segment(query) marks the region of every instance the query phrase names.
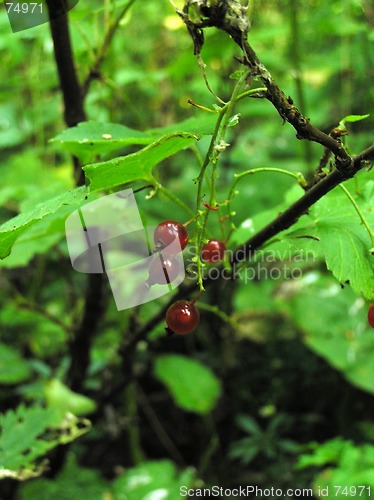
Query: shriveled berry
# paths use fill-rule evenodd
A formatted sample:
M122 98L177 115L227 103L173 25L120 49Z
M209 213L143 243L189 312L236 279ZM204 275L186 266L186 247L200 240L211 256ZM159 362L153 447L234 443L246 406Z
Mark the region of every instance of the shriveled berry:
M184 250L187 245L188 241L188 234L186 229L184 225L176 221L172 220L167 220L160 223L156 228L154 234L154 242L157 249L162 249L164 253L170 255L174 255L180 251ZM179 251L179 246L175 247L172 243L176 241L177 239L180 245L180 249ZM169 249L166 247L173 245Z
M202 246L201 259L206 262L211 263L216 263L222 261L224 257L226 249L225 243L220 240L213 239L210 240Z
M178 276L181 269L181 265L177 259L171 256L167 256L157 253L153 258L150 263L148 270L149 276L147 282L149 286L156 284L168 284L174 281Z
M200 319L200 315L198 309L195 304L189 301L185 300L180 300L171 305L167 310L165 319L169 329L173 332L177 334L183 335L188 334L195 330L199 323Z

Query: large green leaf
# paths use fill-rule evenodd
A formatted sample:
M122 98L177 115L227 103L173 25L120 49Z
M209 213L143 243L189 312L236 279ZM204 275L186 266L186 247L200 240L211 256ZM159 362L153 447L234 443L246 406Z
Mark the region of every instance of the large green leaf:
M56 410L37 406L27 408L22 404L14 410L10 410L0 416L0 479L8 477L23 480L40 475L45 468L45 463L37 464L37 460L46 453L60 444L65 444L75 440L90 429L90 422L85 419L77 419L73 414L63 415Z
M220 382L210 369L197 361L180 355L165 355L157 358L154 369L154 375L167 386L173 397L177 405L186 410L201 414L207 413L213 409L221 393L221 387Z
M343 288L330 277L314 272L304 276L294 284L292 295L287 295L287 302L282 302L282 307L286 308L287 313L304 333L303 340L311 349L327 360L330 364L343 373L351 383L369 392L374 394L374 373L372 368L374 364L374 330L369 327L367 320L367 310L368 306L360 297L358 300L351 288L347 286Z
M74 392L59 380L57 379L50 379L47 383L44 390L45 399L48 407L55 408L63 414L67 412L71 412L75 415L80 416L91 413L96 410L96 405L95 401L81 394Z
M82 159L92 158L96 155L115 151L129 145L147 145L159 138L167 135L179 133L185 133L200 136L212 133L216 119L216 115L206 115L203 117L191 118L183 122L177 123L167 127L151 129L143 131L135 130L120 124L89 121L80 123L75 127L69 128L63 131L50 141Z
M29 227L14 243L11 254L5 259L0 261L0 268L13 268L27 265L34 256L38 254L44 254L64 237L65 231L65 220L72 210L71 206L63 206L53 213L45 217L41 220Z
M153 141L153 136L147 131L144 132L132 129L120 124L108 123L102 123L90 121L80 123L75 127L69 128L63 131L50 141L80 158L92 157L92 156L117 150L128 145L135 144L148 144Z
M70 206L72 211L81 205L88 195L88 191L86 187L80 187L64 193L45 202L39 204L32 210L22 213L3 224L0 228L0 258L3 259L10 254L12 246L17 238L23 234L30 227L37 222L52 214L54 214L63 207Z
M103 500L112 498L109 493L109 486L99 472L93 469L89 469L81 466L74 455L70 453L61 472L57 476L52 479L42 478L27 482L21 486L19 500L48 500L52 499L61 500L66 500L86 498L92 500Z
M63 132L58 136L54 140L74 154L84 156L89 152L100 153L113 150L128 144L150 144L136 153L104 162L88 165L84 168L89 184L90 191L112 188L130 182L142 179L153 183L152 168L166 158L189 146L204 135L211 133L216 119L216 115L209 115L199 119L194 118L162 129L155 129L145 132L134 131L126 127L115 124L101 124L93 122L85 122ZM81 205L88 193L87 188L81 187L70 191L37 205L34 209L24 212L0 226L0 260L9 255L13 244L26 230L36 222L59 211L66 206L71 206L69 213ZM38 251L34 243L33 247L27 245L24 257L20 256L15 262L25 263ZM49 239L46 243L51 245L58 239L57 234L55 239ZM54 216L49 222L53 224ZM49 237L49 231L45 236ZM58 213L55 217L60 218ZM65 217L69 214L65 212Z
M84 169L91 190L95 190L112 188L126 183L142 179L152 183L152 171L153 167L166 158L171 156L194 143L199 137L188 133L179 133L163 137L155 142L135 153L126 156L113 159L105 162L97 163L85 166Z
M329 497L333 497L337 499L345 499L351 496L359 496L362 500L367 500L371 499L370 492L374 485L374 446L370 444L356 445L352 441L343 439L339 437L323 443L310 443L307 448L308 454L306 453L300 456L296 468L300 469L308 467L324 467L313 480L313 488L317 498Z
M374 300L374 256L369 253L372 244L367 231L350 201L340 188L321 200L310 213L315 222L315 230L311 232L320 240L318 247L320 255L324 257L328 268L341 283L349 282L354 291L369 300ZM354 183L349 183L351 193L355 198L364 216L372 228L374 228L374 181L369 181L366 187L366 191L359 196L354 194Z
M280 261L297 256L315 260L320 259L326 262L327 267L341 284L349 283L355 293L370 301L374 301L374 256L369 252L372 245L367 229L362 222L355 208L343 190L337 187L312 206L308 214L304 215L289 231L278 234L273 243L267 246L264 252L258 252L255 257L262 259L264 254L271 253L275 259ZM362 173L359 177L344 184L355 201L373 231L374 225L374 180L368 180L368 173ZM268 211L262 212L250 219L245 220L231 238L233 242L241 244L265 225L269 223L292 202L300 189L293 187L287 196L287 201Z
M0 346L0 384L12 384L21 382L29 378L31 371L27 363L16 350L6 345L1 343Z
M294 245L298 244L306 247L311 246L318 256L325 260L327 267L342 285L348 282L357 295L361 295L368 300L374 300L374 256L369 252L372 245L368 232L351 202L342 190L337 188L321 199L316 205L312 207L307 218L302 218L299 223L289 235ZM366 220L373 231L374 225L374 180L367 181L366 176L360 176L361 187L357 195L358 186L355 180L345 183L345 185L354 199ZM314 236L319 242L303 240L300 235Z
M173 462L169 460L154 461L144 462L135 467L131 468L127 470L113 482L113 500L144 499L156 499L173 500L180 496L180 489L183 484L187 490L191 487L195 476L195 472L193 468L186 468L180 473Z

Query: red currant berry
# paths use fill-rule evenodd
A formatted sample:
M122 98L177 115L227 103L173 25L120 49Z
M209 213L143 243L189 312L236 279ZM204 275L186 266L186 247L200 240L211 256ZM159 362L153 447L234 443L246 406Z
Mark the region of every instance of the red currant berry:
M371 304L368 311L368 322L371 327L374 328L374 304Z
M210 240L202 246L201 259L206 262L212 263L216 263L222 261L224 257L226 249L225 243L219 240L212 239Z
M176 221L171 220L167 220L160 223L156 228L154 234L154 240L155 244L158 249L165 249L165 253L170 255L174 255L179 252L179 248L173 248L167 249L167 247L173 243L178 238L180 246L182 252L187 245L188 241L188 234L185 226Z
M168 309L166 313L166 322L170 330L174 333L182 335L190 333L195 330L199 323L200 317L198 309L195 304L189 301L185 300L180 300L171 305Z
M156 284L168 284L174 281L178 277L181 267L177 259L169 256L164 256L160 253L157 253L151 261L149 267L148 271L149 275L147 282L149 286Z

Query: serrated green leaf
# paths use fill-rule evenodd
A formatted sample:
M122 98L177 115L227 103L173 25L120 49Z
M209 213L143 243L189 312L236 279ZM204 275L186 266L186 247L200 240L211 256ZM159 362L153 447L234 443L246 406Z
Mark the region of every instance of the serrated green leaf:
M29 366L16 350L6 345L1 343L0 346L0 384L11 384L18 383L24 381L28 379L31 373Z
M318 446L308 445L312 448L313 452L311 453L301 455L298 459L296 466L297 469L301 469L312 466L322 466L326 464L336 463L341 455L344 448L348 444L340 437L336 437L338 438L333 439Z
M73 212L85 199L88 194L87 187L80 187L62 194L45 202L39 204L33 209L18 215L0 226L0 259L3 259L10 254L12 246L18 237L20 236L35 223L52 214L54 214L62 207L69 206Z
M150 144L136 153L105 162L87 165L84 169L90 184L90 191L112 188L133 181L143 179L149 182L154 182L152 171L153 167L166 158L187 147L204 135L212 133L216 118L209 115L202 118L194 118L160 129L155 129L145 132L134 131L126 127L116 124L101 124L93 122L85 122L63 132L58 136L54 140L76 155L80 152L84 155L93 148L95 153L114 150L127 144ZM30 227L38 221L61 210L62 206L70 206L72 211L82 204L88 193L87 187L81 187L67 192L45 202L40 203L33 209L22 213L0 226L0 260L8 256L15 241ZM15 259L15 263L24 264L37 252L36 248L28 248L25 254ZM46 243L52 245L57 238L51 240L48 233ZM11 195L11 191L4 192L4 199Z
M4 414L0 415L0 479L7 477L23 480L43 472L43 468L37 469L35 460L42 456L49 450L59 445L73 441L90 429L90 422L86 420L79 420L73 415L63 415L54 409L37 406L27 408L22 404L14 410L10 410Z
M165 355L157 358L154 368L154 375L165 384L171 393L177 405L186 410L201 414L207 413L213 409L221 393L221 386L220 382L210 369L195 360L179 355Z
M144 131L135 130L120 124L89 121L80 123L75 127L69 128L63 131L50 141L63 149L82 159L88 159L100 154L112 152L129 145L147 145L164 136L178 133L182 133L201 136L211 134L214 128L216 117L208 116L193 118L166 127L151 129Z
M88 165L83 168L89 183L90 190L98 190L112 188L130 182L143 179L148 182L153 182L152 172L153 167L162 161L194 143L199 138L193 134L179 133L166 136L135 153L104 162Z
M52 499L61 500L68 500L86 498L90 500L102 500L112 497L108 495L109 490L109 486L98 472L92 469L85 468L78 464L74 455L68 454L66 463L62 471L54 479L40 479L26 482L20 489L21 494L20 497L23 500L48 500Z
M34 256L40 254L45 253L65 236L65 220L72 210L70 206L62 207L56 212L47 216L26 230L14 243L11 254L5 259L0 261L0 268L11 268L26 266Z
M325 260L328 268L342 284L348 282L354 291L368 300L374 300L374 256L370 255L371 242L367 231L350 201L342 191L338 189L326 196L315 205L310 212L310 216L314 221L315 229L309 232L320 240L317 246L318 252ZM362 195L358 197L354 191L354 183L347 183L347 187L351 187L351 193L369 224L374 228L373 198L369 200Z
M341 284L349 283L355 293L370 301L374 300L374 256L370 255L371 241L368 232L351 202L341 189L337 188L321 199L310 209L309 214L301 218L298 223L293 226L291 231L278 235L283 240L269 246L271 251L281 253L289 245L289 255L302 250L322 259L326 262L327 267ZM344 184L353 197L371 228L374 228L374 181L367 179L367 173L358 179L354 179ZM359 179L361 181L362 189L357 183Z

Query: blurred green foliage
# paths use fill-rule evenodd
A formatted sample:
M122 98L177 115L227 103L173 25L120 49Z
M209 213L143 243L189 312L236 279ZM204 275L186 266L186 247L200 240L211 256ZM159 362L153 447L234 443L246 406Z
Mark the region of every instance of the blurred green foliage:
M67 131L48 24L13 34L4 11L0 17L0 54L4 77L0 86L0 146L1 150L0 223L0 291L0 404L3 412L31 403L45 405L52 400L61 412L71 411L74 401L89 403L80 413L92 412L92 430L71 445L66 460L59 460L59 449L50 455L51 477L29 481L17 489L16 482L2 481L0 495L9 498L52 498L176 499L179 487L223 486L300 487L343 485L374 486L372 473L359 475L360 466L371 472L374 334L366 319L368 303L374 299L373 270L369 235L352 203L338 187L326 196L285 233L281 233L241 271L241 280L214 283L200 300L201 324L194 335L166 339L162 322L155 324L131 355L126 379L120 347L139 323L151 320L170 297L163 297L136 310L118 312L108 291L104 318L91 341L89 370L80 396L66 387L70 362L69 346L84 309L86 276L71 270L64 234L64 219L98 189L118 189L122 184L139 189L149 183L160 189L140 191L136 197L144 224L154 225L165 219L189 220L196 207L196 181L217 117L190 104L213 109L217 102L205 85L188 33L168 0L136 1L121 21L84 102L89 121ZM345 145L353 155L370 145L373 137L374 11L367 0L312 0L308 2L254 0L251 5L250 42L277 82L315 126L327 133L347 116L372 114L362 121L345 120ZM228 128L226 149L219 158L216 189L220 210L209 215L206 237L226 238L231 230L225 205L236 174L258 168L278 168L310 178L324 152L320 146L296 140L294 131L266 100L247 98L235 104L235 125ZM229 250L235 249L303 194L291 176L265 171L241 178L231 204L233 232L228 243ZM128 2L123 0L80 2L68 15L79 81L85 81L115 17ZM236 80L229 76L242 69L236 59L240 51L225 33L207 29L202 56L209 85L224 102L230 99ZM374 225L373 200L374 170L364 171L345 185L372 229ZM75 187L70 152L80 156L92 190ZM53 431L48 409L41 408L40 429L29 436L39 440ZM0 450L7 444L10 430L1 423ZM53 449L62 439L54 439L44 449ZM196 225L187 226L194 244ZM13 468L23 469L19 460Z

